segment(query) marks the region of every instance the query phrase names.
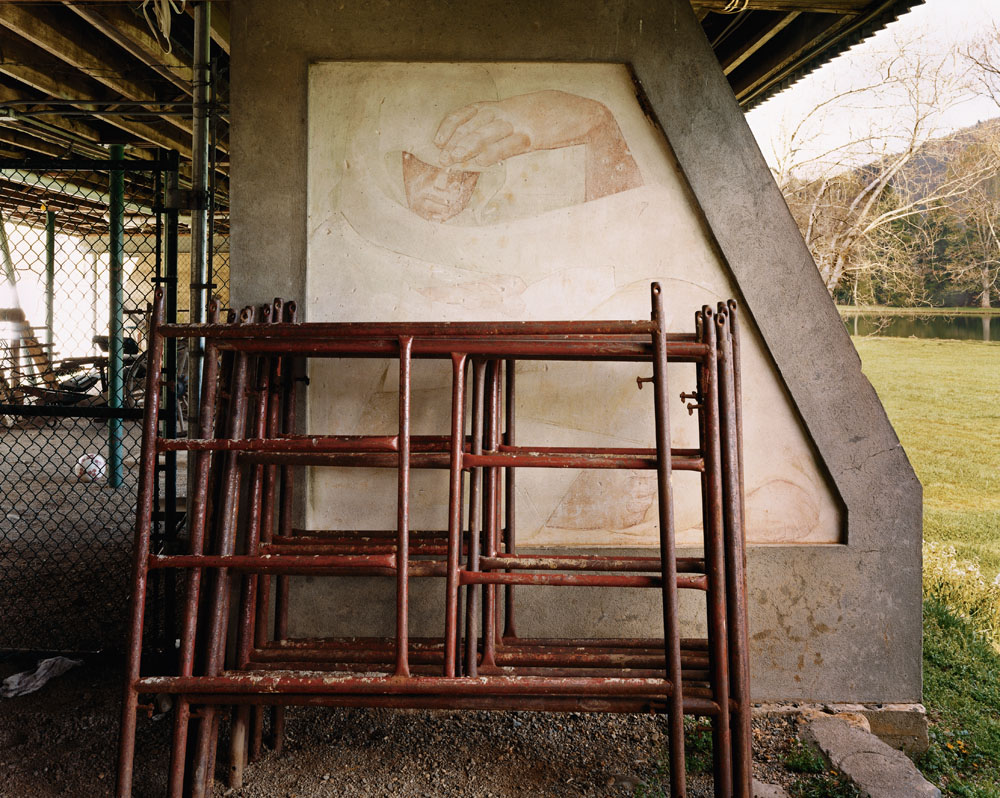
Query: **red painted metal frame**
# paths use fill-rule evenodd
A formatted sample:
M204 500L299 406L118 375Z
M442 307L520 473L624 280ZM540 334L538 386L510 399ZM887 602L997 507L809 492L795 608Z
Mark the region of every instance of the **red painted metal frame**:
M130 796L138 694L178 694L168 792L171 798L210 793L219 728L218 704L234 707L229 750L230 786L242 784L244 766L262 751L263 705L273 705L274 747L281 748L286 704L598 711L656 711L668 715L672 796L685 796L683 716L694 713L712 718L716 795L750 797L750 745L738 321L735 301L698 311L695 334L667 334L660 286L653 284L651 322L298 324L293 302L243 310L238 323L223 324L215 307L208 325L162 325L162 297L158 295L150 330L151 347L162 347L165 337L203 337L206 354L198 439L169 440L156 437L159 359L151 355L144 426L130 644L119 756L118 796ZM661 543L656 557L518 554L516 546L514 488L517 468L656 469ZM515 441L516 361L524 359L647 362L653 366L654 448L534 447ZM311 357L380 357L399 361L399 428L396 434L373 436L305 436L295 431L299 361ZM663 598L664 637L646 639L532 639L517 636L515 587L536 585L659 589ZM389 576L396 584L396 630L391 638L291 639L288 634L290 575ZM390 467L397 471L397 522L394 530L297 530L291 525L297 473L304 467ZM149 569L184 569L187 578L178 674L142 677L139 668L145 578ZM151 464L160 451L188 451L195 474L188 555L153 555L149 552ZM431 356L453 363L450 434L419 437L410 433L412 361ZM704 557L677 558L673 534L672 470L697 471L703 484ZM667 362L696 365L699 448L670 449ZM409 478L412 467L448 470L448 530L409 530ZM432 639L411 638L408 630L410 579L444 577L443 635ZM706 593L708 637L700 640L680 639L677 590L696 589ZM234 649L225 667L232 588L239 585Z

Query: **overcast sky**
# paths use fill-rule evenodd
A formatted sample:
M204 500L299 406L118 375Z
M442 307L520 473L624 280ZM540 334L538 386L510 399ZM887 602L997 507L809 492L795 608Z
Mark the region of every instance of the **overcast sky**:
M898 49L896 42L903 41L929 55L958 54L977 38L995 26L1000 27L1000 0L926 0L925 4L905 14L896 22L838 57L750 112L747 119L769 163L774 164L774 149L782 137L782 130L796 123L807 110L832 93L852 85L866 85L872 81L872 65L879 53ZM885 111L853 109L841 109L823 121L822 135L813 144L817 152L849 140L855 131L866 124L865 115L870 114L877 128L885 122ZM970 96L967 100L960 102L941 114L937 121L942 133L968 126L985 119L1000 116L1000 110L990 99Z

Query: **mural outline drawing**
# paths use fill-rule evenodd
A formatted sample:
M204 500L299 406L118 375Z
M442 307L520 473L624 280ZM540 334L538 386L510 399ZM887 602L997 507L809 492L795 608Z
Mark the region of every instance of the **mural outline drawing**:
M651 280L664 283L674 330L689 330L695 309L738 294L663 134L644 114L627 68L618 64L322 62L310 66L307 318L312 321L403 321L633 318L644 312ZM754 325L746 319L745 375L748 531L752 543L837 543L843 540L843 513L836 495ZM539 445L646 445L647 424L633 374L617 365L522 363L517 376L526 405L518 408L519 434ZM645 475L579 474L569 471L525 480L519 490L519 538L527 546L651 547L657 538L655 500ZM310 432L383 434L395 425L395 374L358 361L309 375L329 403L310 407ZM311 477L310 522L328 529L366 519L377 529L393 518L371 518L368 497L327 474ZM415 434L436 434L446 427L448 374L427 364L414 374ZM698 492L679 475L678 541L696 544L701 537ZM432 528L443 523L432 474L415 474L414 523ZM674 446L694 445L698 430L675 401ZM693 376L678 365L670 384L689 391ZM380 492L385 475L371 474L370 488ZM595 530L593 518L607 522Z

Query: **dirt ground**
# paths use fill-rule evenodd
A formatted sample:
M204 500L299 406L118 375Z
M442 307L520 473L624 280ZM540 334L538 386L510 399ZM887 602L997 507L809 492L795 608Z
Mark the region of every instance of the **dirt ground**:
M248 768L244 788L232 791L219 781L213 794L230 798L329 798L339 796L505 798L516 796L609 796L656 795L666 748L665 719L651 716L293 708L289 710L285 753L279 757L270 752ZM116 659L83 656L84 663L50 682L37 693L0 701L0 795L4 798L97 798L113 794L122 670ZM155 720L140 715L134 796L140 798L164 796L172 714ZM755 772L760 780L788 784L798 777L780 766L798 728L794 716L755 718ZM35 666L34 657L8 656L0 661L0 678ZM693 797L711 795L711 778L705 773L689 777ZM689 757L689 770L710 769L710 758L706 755ZM219 779L224 778L224 757L220 754Z

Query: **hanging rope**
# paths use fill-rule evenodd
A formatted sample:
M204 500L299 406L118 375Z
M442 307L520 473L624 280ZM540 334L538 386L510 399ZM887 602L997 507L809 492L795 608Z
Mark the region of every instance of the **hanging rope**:
M730 14L736 14L744 11L748 8L749 0L728 0L727 5L723 8L721 13Z
M149 27L161 48L166 53L170 53L172 49L172 43L170 35L173 14L183 13L187 0L143 0L142 5L143 13ZM149 11L152 7L152 17Z

